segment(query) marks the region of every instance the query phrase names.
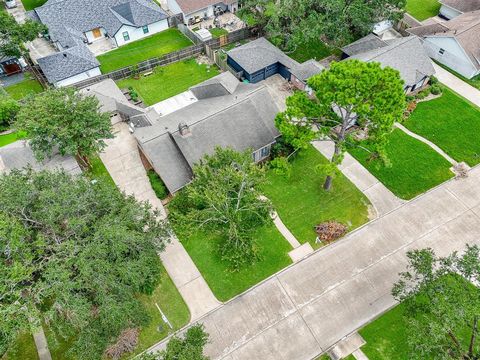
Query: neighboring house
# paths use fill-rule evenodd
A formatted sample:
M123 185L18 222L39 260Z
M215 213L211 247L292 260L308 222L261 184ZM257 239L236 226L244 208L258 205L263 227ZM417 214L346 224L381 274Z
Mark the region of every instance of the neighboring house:
M469 79L480 74L480 10L460 15L451 20L412 28L407 30L410 33L417 36L422 39L424 48L429 56L440 63L452 69L463 76Z
M280 134L273 123L279 110L266 86L243 83L239 82L231 73L225 72L190 89L198 101L192 103L174 112L157 118L157 120L136 129L134 134L137 140L143 158L159 175L171 193L175 193L191 181L193 174L192 170L194 165L207 154L213 154L215 147L230 147L238 151L251 149L254 162L262 161L270 155L270 148Z
M152 0L48 0L45 4L28 13L31 18L44 24L48 27L48 36L60 53L48 56L38 63L45 72L48 80L52 79L54 86L65 86L99 74L99 62L93 61L94 57L87 45L100 41L109 41L113 47L120 46L165 30L169 27L167 14ZM53 65L58 71L59 75L54 75Z
M342 59L357 59L368 62L379 62L384 67L390 67L398 70L402 79L404 80L405 92L408 93L419 90L428 83L430 77L435 74L434 68L419 39L413 36L395 39L383 40L372 34L342 48L343 53Z
M454 18L462 14L478 10L480 10L480 0L440 0L441 7L440 10L439 15L449 20Z
M298 65L291 70L291 75L290 80L296 88L306 91L310 95L312 95L312 90L307 84L307 80L311 77L321 72L325 69L322 65L315 60L312 59Z
M167 0L168 9L175 14L182 14L185 24L189 24L196 18L202 19L212 17L215 15L215 10L218 8L224 11L229 11L234 13L239 9L238 0L224 0L220 1L216 0Z
M251 83L256 83L276 74L279 74L289 81L291 75L290 70L300 64L289 57L271 43L266 39L262 37L233 49L227 52L227 63L230 67L241 75L241 77L247 80Z
M62 169L73 175L81 174L82 172L75 158L70 156L62 156L57 154L52 157L41 162L37 161L28 143L24 140L20 140L2 147L0 147L0 173L7 173L12 170L17 169L21 169L26 167L30 167L34 170L38 171L43 170L58 170Z

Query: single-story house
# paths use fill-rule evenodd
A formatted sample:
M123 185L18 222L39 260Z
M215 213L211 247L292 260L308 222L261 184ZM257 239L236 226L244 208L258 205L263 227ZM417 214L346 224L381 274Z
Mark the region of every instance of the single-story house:
M62 156L57 154L50 158L40 162L36 159L26 140L20 140L2 147L0 147L0 173L7 173L14 169L21 169L26 167L30 167L34 170L38 171L45 170L58 170L62 169L73 175L80 175L82 172L75 158L71 156Z
M291 75L290 80L296 88L306 91L310 95L312 94L312 90L307 84L307 80L311 77L317 74L322 72L325 68L319 63L316 60L312 59L298 65L291 70Z
M101 40L108 41L115 47L124 45L162 31L169 27L168 16L154 0L48 0L45 4L27 13L31 18L44 24L48 27L48 36L61 55L53 54L54 58L38 63L45 72L45 66L49 66L50 76L60 86L73 83L98 74L98 62L95 67L91 59L95 56L87 56L88 45ZM54 77L51 73L52 64L56 65L61 75ZM73 62L79 62L78 70L72 70ZM67 71L60 69L67 66ZM86 63L90 63L90 67L86 67Z
M227 64L235 71L242 74L240 75L251 83L256 83L278 73L286 79L290 80L291 70L300 64L289 57L265 38L262 37L233 49L227 52Z
M440 0L441 7L439 13L440 16L445 18L449 20L454 18L462 14L478 10L480 10L480 0Z
M214 152L215 147L230 147L238 151L251 149L254 161L261 161L269 156L271 146L279 135L274 123L275 117L279 111L267 87L259 84L241 83L228 71L189 89L198 100L174 112L158 117L155 121L135 129L135 134L142 157L159 175L171 193L175 193L191 181L193 174L193 166L203 157Z
M469 79L480 74L480 10L462 14L449 21L432 23L425 25L412 28L406 31L420 38L427 53L431 58L448 67L465 77Z
M171 0L167 0L168 9L175 14L182 14L185 25L191 23L191 19L199 18L201 19L213 17L217 9L221 9L223 12L228 11L235 13L239 8L238 0Z
M383 40L372 34L370 34L365 37L353 43L342 48L342 59L357 59L368 62L378 62L385 67L390 67L398 70L402 79L404 80L406 93L417 91L427 84L431 76L435 74L434 68L419 39L413 36L387 40Z

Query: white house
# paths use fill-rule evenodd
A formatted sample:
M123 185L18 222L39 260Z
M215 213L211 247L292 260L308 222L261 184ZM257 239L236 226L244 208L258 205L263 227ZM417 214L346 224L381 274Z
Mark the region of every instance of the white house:
M423 41L423 45L428 54L431 58L448 67L465 77L469 79L480 74L480 38L478 34L480 33L480 10L460 15L449 21L421 26L408 29L408 32L419 37Z
M183 14L184 24L189 24L190 19L199 18L204 18L213 17L215 13L215 9L219 8L223 11L228 11L235 13L239 9L238 0L167 0L168 9L175 14Z
M480 0L440 0L441 7L439 12L441 16L449 20L454 18L462 14L478 10L480 10Z
M57 86L65 86L100 74L99 65L95 58L88 48L89 45L102 40L108 40L115 48L162 31L169 27L168 16L154 0L49 0L43 5L28 13L30 17L48 26L48 36L59 51L59 53L48 56L38 61L48 80Z

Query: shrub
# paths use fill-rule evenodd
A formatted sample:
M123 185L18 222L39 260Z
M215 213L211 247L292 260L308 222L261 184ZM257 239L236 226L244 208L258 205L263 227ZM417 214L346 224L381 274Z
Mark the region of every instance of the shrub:
M430 85L433 86L438 84L439 82L437 78L435 76L431 76L429 82Z
M442 87L437 84L430 86L430 90L431 94L436 95L438 95L442 93Z
M131 100L135 102L138 101L138 96L139 98L138 94L132 86L131 86L127 89L129 90L129 94L131 98Z
M416 98L419 100L425 99L430 93L429 89L425 89L421 91L416 95Z
M271 156L272 158L281 157L286 157L290 155L294 150L293 146L285 141L283 138L279 138L276 142L276 143L272 145L271 150Z
M0 95L0 132L8 129L11 123L12 123L20 109L20 107L17 101L10 97Z
M166 187L162 180L156 172L150 169L147 173L149 179L152 187L157 197L161 200L165 199L168 196L169 192Z
M108 347L105 352L106 357L116 360L121 358L125 354L133 351L138 344L139 328L128 328L123 331L118 338L116 343Z
M291 166L287 158L282 156L283 157L277 157L273 159L268 163L270 167L276 174L285 176L285 177L289 178L291 174Z

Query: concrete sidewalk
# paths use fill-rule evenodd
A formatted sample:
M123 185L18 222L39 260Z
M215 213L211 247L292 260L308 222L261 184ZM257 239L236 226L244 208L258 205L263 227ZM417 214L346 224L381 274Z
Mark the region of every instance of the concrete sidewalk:
M338 168L357 188L365 194L375 209L378 216L381 216L389 212L403 204L406 201L397 197L355 159L348 153L346 152L342 163ZM312 143L314 147L330 160L334 151L334 143L331 141L316 141Z
M100 156L105 166L119 189L129 195L133 195L138 201L148 201L155 208L161 211L162 215L166 216L164 208L161 202L156 196L152 188L140 158L135 139L129 132L127 124L122 122L114 125L115 138L106 140L108 146ZM217 300L179 240L174 236L166 247L165 251L160 254L163 263L169 275L185 301L191 313L192 322L222 304Z
M351 233L336 243L321 249L305 259L280 272L200 319L210 336L210 341L206 347L206 354L214 360L249 360L253 359L272 360L311 360L345 337L397 304L390 294L393 283L398 280L398 273L404 270L407 262L405 254L410 249L431 247L442 257L456 250L463 250L466 243L480 245L480 166L469 171L469 177L461 180L451 180L403 205ZM149 351L160 349L165 345L160 343Z
M437 63L432 62L436 73L435 75L439 81L451 89L471 102L480 107L480 90L479 90L465 82L448 71L436 64Z

